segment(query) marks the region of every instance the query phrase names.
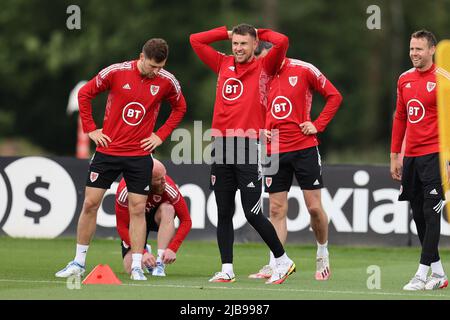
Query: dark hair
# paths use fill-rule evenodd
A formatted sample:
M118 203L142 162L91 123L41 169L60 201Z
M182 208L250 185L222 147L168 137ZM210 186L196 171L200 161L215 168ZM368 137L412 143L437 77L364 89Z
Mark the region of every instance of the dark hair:
M258 45L254 52L255 56L259 56L262 52L264 50L268 50L272 48L272 43L265 41L259 41Z
M429 47L435 46L437 45L437 41L436 38L433 33L424 29L412 33L411 38L423 38L427 39Z
M256 29L252 26L248 24L243 23L236 26L232 28L232 34L245 35L249 34L251 36L256 39L257 38Z
M168 45L166 41L164 39L158 38L154 38L149 40L143 45L142 52L147 59L152 59L156 61L154 62L160 63L167 59L169 51Z

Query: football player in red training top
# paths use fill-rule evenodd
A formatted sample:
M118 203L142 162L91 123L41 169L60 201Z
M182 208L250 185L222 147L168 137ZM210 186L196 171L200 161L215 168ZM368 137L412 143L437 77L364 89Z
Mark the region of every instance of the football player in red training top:
M266 126L268 139L267 149L270 156L275 154L274 161L278 161L278 171L274 174L264 175L265 189L269 194L270 206L270 219L276 230L281 242L285 243L287 236L288 193L295 175L303 194L306 205L311 218L311 226L314 232L318 246L316 258L316 270L315 279L320 280L328 280L330 276L329 256L327 247L328 241L328 218L322 206L321 198L322 178L321 160L318 148L319 143L316 134L324 131L327 125L335 115L342 101L342 96L329 80L312 64L296 59L286 58L271 83L268 98L268 109L266 115ZM313 92L318 92L325 98L326 103L322 111L316 120L311 121L310 113L312 104ZM272 275L275 265L273 253L270 253L270 262L257 273L250 275L250 278L268 278ZM255 53L260 57L265 56L271 48L271 43L261 42Z
M147 238L150 231L157 231L157 256L156 263L154 257L151 253L151 248L148 244L143 253L142 264L144 268L150 272L154 276L165 276L165 265L175 262L177 251L191 229L192 223L186 202L180 193L174 181L166 174L166 170L163 164L159 161L154 159L151 184L151 192L147 198L145 215L146 221L146 229ZM116 211L117 229L121 239L122 254L125 271L130 274L132 261L131 257L129 231L130 216L128 208L128 192L126 183L123 178L119 184L116 194ZM174 218L179 217L180 224L175 234Z
M435 36L430 32L423 29L412 34L410 42L409 55L414 67L400 75L397 86L397 103L392 130L390 171L393 179L401 182L399 201L410 201L414 221L422 248L419 267L414 277L402 289L407 290L430 290L444 288L449 284L442 266L438 250L440 231L441 214L444 203L444 197L440 173L436 84L436 73L449 77L445 70L437 68L433 62L433 58L437 42ZM405 134L406 138L405 156L402 163L398 160ZM427 276L431 265L431 276Z
M223 268L211 278L209 282L235 282L233 266L233 252L234 232L232 219L235 211L235 197L237 189L240 189L241 202L246 219L259 234L274 254L276 261L276 270L266 284L281 284L295 269L295 264L287 255L270 221L262 214L261 203L261 175L259 171L258 140L260 130L264 130L265 112L267 97L268 83L279 68L285 56L288 46L288 38L282 34L266 29L258 29L246 24L241 24L228 31L226 26L190 35L190 41L193 49L202 61L218 75L215 103L212 124L212 135L214 136L211 172L211 187L214 191L218 211L217 238ZM254 52L259 38L274 43L274 48L264 59L255 59ZM215 50L210 44L221 40L231 40L232 55L225 55Z
M77 242L75 258L63 269L55 274L58 278L84 274L86 256L90 242L95 232L97 212L106 191L121 173L127 183L130 219L130 242L133 261L131 279L136 280L146 280L141 265L143 246L145 242L145 205L150 186L152 167L152 159L151 152L163 142L181 121L186 111L186 104L178 82L173 75L163 69L168 58L168 44L162 39L150 39L144 45L138 60L114 64L104 69L80 89L78 97L81 118L84 130L97 146L96 152L90 163L85 192L85 197L77 228ZM109 91L102 128L97 128L92 116L92 99L102 91ZM167 100L173 109L165 124L153 133L162 100Z

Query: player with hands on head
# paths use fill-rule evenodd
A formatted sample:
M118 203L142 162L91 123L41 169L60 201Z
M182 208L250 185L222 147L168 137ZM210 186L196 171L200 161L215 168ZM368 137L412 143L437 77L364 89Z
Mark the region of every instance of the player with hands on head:
M261 202L261 189L262 189L258 149L260 131L264 130L268 85L270 78L274 76L285 56L289 45L289 39L283 34L267 29L257 29L247 24L239 24L229 31L225 26L190 35L191 46L202 62L218 75L212 124L213 148L210 182L210 186L214 191L218 212L217 239L222 265L221 271L215 273L209 282L235 282L235 276L233 266L233 248L234 238L233 217L235 210L235 198L237 189L240 190L241 204L247 220L258 233L274 254L276 261L276 269L271 278L267 280L266 284L282 284L295 270L295 264L287 255L270 221L262 213ZM260 39L274 43L274 49L263 59L255 59L254 52ZM231 41L232 56L216 51L211 45L214 41Z

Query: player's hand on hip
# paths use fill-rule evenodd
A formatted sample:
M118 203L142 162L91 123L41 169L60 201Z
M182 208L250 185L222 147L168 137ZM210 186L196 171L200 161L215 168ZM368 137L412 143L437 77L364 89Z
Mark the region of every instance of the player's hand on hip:
M317 133L318 132L316 128L312 122L308 121L307 121L300 124L299 125L303 134L306 135L312 135Z
M88 133L89 138L93 140L95 142L96 146L108 147L108 142L111 143L112 141L109 136L106 135L102 133L102 128L98 129L97 129Z
M402 171L403 167L401 162L400 162L398 158L398 154L391 154L390 168L390 172L393 179L399 181L401 181L402 175Z
M154 256L151 253L147 252L143 254L142 260L142 264L147 267L155 267L156 265L156 260Z
M175 262L176 258L176 253L170 249L166 249L163 254L162 259L164 264L170 264L174 262Z
M161 138L154 133L152 133L151 136L145 139L141 140L141 147L146 151L152 151L157 147L162 144L162 142Z

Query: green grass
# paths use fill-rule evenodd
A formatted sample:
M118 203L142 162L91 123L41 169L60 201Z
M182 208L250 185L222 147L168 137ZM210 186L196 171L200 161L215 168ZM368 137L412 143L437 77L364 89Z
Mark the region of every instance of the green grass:
M287 252L297 265L297 271L281 285L265 285L263 280L247 279L248 274L255 272L267 261L268 254L265 245L257 243L236 244L234 253L235 283L215 284L208 282L209 277L219 270L220 264L218 249L214 242L185 241L178 254L176 263L166 268L167 278L150 277L146 282L131 281L123 271L119 244L119 240L94 240L89 250L87 271L90 272L96 264L109 264L124 284L119 286L105 285L82 285L80 290L68 290L65 280L54 277L54 273L74 257L75 239L38 240L34 239L13 239L0 236L0 299L100 299L203 300L208 299L229 300L252 299L250 300L344 299L450 299L449 289L427 292L405 292L400 289L416 271L420 251L416 248L382 248L330 247L332 277L329 281L321 282L314 280L315 262L315 248L311 246L287 245ZM371 274L366 273L369 265L378 265L381 271L381 288L372 290L367 289L367 280ZM450 250L441 250L441 257L444 262L450 262ZM444 263L444 269L449 270L450 264Z

